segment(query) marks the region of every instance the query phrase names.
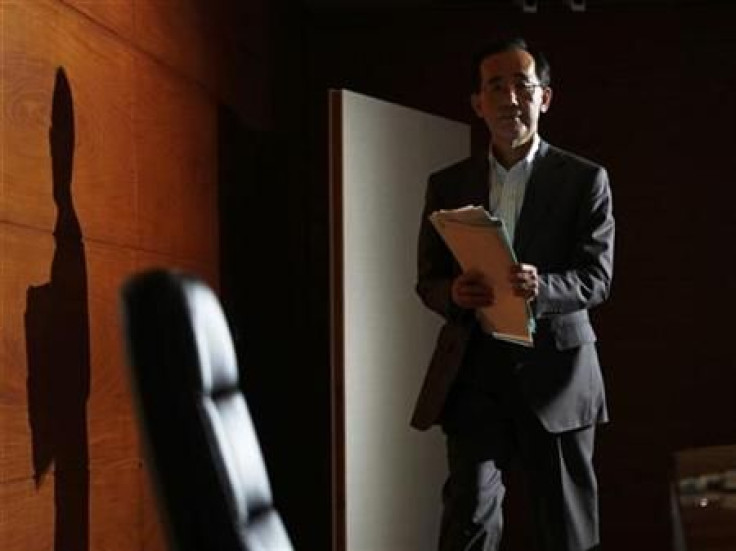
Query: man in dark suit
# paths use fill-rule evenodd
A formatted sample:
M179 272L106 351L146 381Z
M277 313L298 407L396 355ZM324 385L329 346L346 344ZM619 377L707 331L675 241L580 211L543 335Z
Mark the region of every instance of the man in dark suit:
M612 276L614 225L608 177L604 168L546 143L537 134L538 118L549 109L552 96L549 67L544 57L531 51L521 38L492 44L477 55L471 104L490 132L490 151L479 158L471 157L430 176L419 237L417 291L426 306L446 318L411 421L420 430L440 423L446 435L449 475L443 489L443 511L439 547L441 551L497 550L503 525L501 508L505 490L500 473L513 462L520 466L527 480L540 551L586 551L596 547L599 540L596 478L592 463L595 425L607 421L605 394L588 310L607 299ZM474 271L463 273L427 217L435 210L458 208L469 204L482 205L504 220L519 262L508 275L516 293L528 300L537 324L533 348L505 342L482 332L476 318L475 309L493 304L493 283Z

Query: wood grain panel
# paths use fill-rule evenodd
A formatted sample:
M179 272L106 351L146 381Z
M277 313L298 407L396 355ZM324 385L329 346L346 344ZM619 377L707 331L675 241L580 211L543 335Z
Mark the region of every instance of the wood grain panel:
M47 304L33 299L54 286L64 295L70 287L60 278L58 265L53 274L49 270L55 257L58 264L63 246L47 233L2 223L0 237L4 253L2 357L3 375L0 379L0 431L4 436L0 444L0 480L31 478L33 471L31 418L38 419L37 436L51 442L45 431L73 430L75 420L55 408L73 408L77 403L86 409L78 415L86 417L86 446L90 464L94 467L139 459L138 435L124 361L118 299L119 285L137 268L133 250L93 242L86 244L88 339L89 365L79 368L74 362L77 358L73 347L61 346L38 335L61 331L65 336L74 334L60 329L48 317L52 314ZM32 319L45 318L48 323L38 330ZM71 319L61 319L62 324L78 324ZM31 388L47 388L33 395ZM47 365L60 374L47 373ZM82 449L77 456L81 462L84 457ZM41 360L31 362L32 354ZM32 286L42 291L28 291ZM87 397L80 395L89 388ZM35 378L30 372L36 366ZM36 396L35 406L31 401Z
M154 491L151 478L149 472L144 463L141 473L142 499L142 544L141 549L144 551L163 551L167 549L166 538L162 522L162 518Z
M273 28L268 0L251 0L245 2L227 0L60 0L118 35L122 41L156 59L185 78L197 82L212 94L235 108L255 124L263 126L271 123L270 94L271 77L269 62L273 47ZM255 74L260 75L256 80L251 77Z
M0 285L0 326L0 434L5 434L3 425L5 416L5 412L8 406L4 397L2 382L10 368L7 361L5 336L9 334L7 329L7 325L5 313L5 294L4 290L6 278L5 272L6 256L6 247L5 232L6 224L0 222ZM0 483L5 480L4 463L0 460ZM0 458L4 455L4 450L0 446ZM2 186L0 182L0 195L2 195Z
M270 74L269 61L272 48L273 31L267 0L251 0L244 2L229 0L84 0L60 0L118 35L122 41L154 58L187 79L197 82L212 94L248 116L248 120L260 125L268 124L272 115L271 110L263 107L269 104ZM252 79L253 74L260 75L258 79Z
M140 454L138 439L138 429L131 397L123 341L119 300L119 289L125 279L131 275L136 268L135 251L91 242L86 244L90 330L91 392L88 407L88 416L90 460L92 466L100 466L124 460L138 459Z
M36 2L3 3L4 72L2 86L4 101L3 121L4 192L0 200L0 219L23 225L51 230L55 224L56 210L52 195L53 178L49 130L55 89L73 112L74 130L66 133L66 140L72 139L72 190L75 206L85 237L135 246L138 242L135 230L135 150L131 125L133 93L132 53L107 31L63 5L40 0ZM56 84L59 69L64 72L69 88L65 95Z
M131 44L134 0L18 0L2 1L2 166L0 188L0 451L0 550L35 551L57 547L85 550L165 550L151 491L141 466L139 436L125 366L118 297L120 284L135 271L154 266L178 267L199 274L215 287L218 279L216 105L200 86ZM142 8L143 27L154 28L162 21L150 21L149 15L178 13L182 17L152 30L163 49L178 55L189 47L181 22L196 21L198 0ZM67 113L62 142L66 169L62 182L71 182L71 200L59 202L59 101Z
M61 0L62 2L92 18L100 24L110 29L122 37L130 38L134 33L134 10L135 0Z
M90 551L129 551L141 548L141 501L139 479L140 468L137 463L112 469L93 470L90 474L89 511L88 523L84 521L78 528L88 533ZM0 510L0 549L32 551L54 549L54 539L61 537L55 534L56 514L55 490L59 489L53 473L36 486L32 479L19 480L0 484L0 502L3 506Z
M37 488L32 480L25 479L9 482L0 483L0 541L0 549L18 551L22 550L26 551L47 550L53 549L54 533L54 511L53 484L46 483Z
M1 290L3 305L3 330L0 335L2 375L0 379L0 477L0 483L11 480L31 479L33 470L31 432L28 405L27 349L25 319L29 289L34 286L39 288L49 281L51 263L54 251L54 239L49 233L22 229L6 224L0 224L0 241L2 248L3 279Z
M137 0L135 6L136 18L134 42L158 59L195 81L202 83L210 83L216 80L218 60L216 54L216 41L222 38L212 34L208 12L211 7L195 0Z
M141 549L142 533L142 504L141 487L139 482L141 469L139 462L132 462L114 468L92 469L90 489L90 551L128 551Z
M214 261L217 256L217 160L216 107L199 88L183 81L154 63L141 59L137 64L135 123L135 137L139 158L139 181L138 202L140 241L141 248L187 259L206 259Z
M51 53L40 51L46 49L40 39L41 13L37 6L32 6L36 13L23 4L1 3L0 8L2 15L2 61L3 77L0 83L3 100L2 125L3 193L0 197L0 220L11 220L48 229L53 227L55 212L51 191L52 174L48 131L51 117L52 95L56 66L52 60L45 60ZM49 14L48 23L51 35L57 18Z

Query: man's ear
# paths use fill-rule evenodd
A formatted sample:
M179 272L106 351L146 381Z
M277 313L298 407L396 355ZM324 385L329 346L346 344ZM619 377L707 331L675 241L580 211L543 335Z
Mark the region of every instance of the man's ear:
M550 106L552 99L552 89L549 87L544 87L543 90L542 100L540 110L542 113L546 113Z

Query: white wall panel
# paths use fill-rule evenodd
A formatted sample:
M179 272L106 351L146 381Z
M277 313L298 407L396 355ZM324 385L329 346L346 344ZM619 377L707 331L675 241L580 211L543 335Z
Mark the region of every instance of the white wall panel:
M441 320L423 307L414 291L416 268L416 243L426 181L429 173L468 155L470 148L470 132L467 125L347 91L340 91L339 95L341 116L341 174L332 175L342 180L342 244L343 343L345 508L347 551L426 551L435 547L440 513L440 492L446 467L442 437L438 428L424 434L409 428L412 409Z

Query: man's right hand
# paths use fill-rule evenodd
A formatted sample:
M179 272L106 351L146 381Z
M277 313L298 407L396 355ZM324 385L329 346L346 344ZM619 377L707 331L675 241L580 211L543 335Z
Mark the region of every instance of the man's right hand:
M478 271L468 271L458 276L453 282L451 288L451 295L453 302L462 308L469 309L473 309L490 306L493 302L493 291L491 285L485 281L483 275Z

